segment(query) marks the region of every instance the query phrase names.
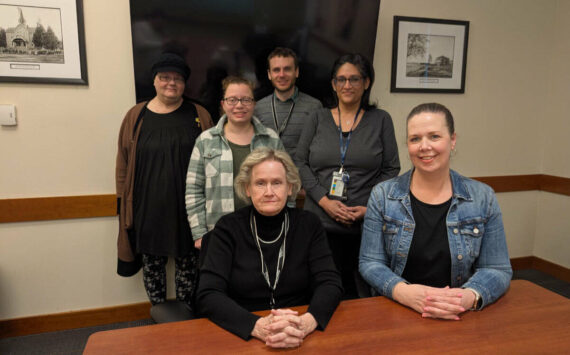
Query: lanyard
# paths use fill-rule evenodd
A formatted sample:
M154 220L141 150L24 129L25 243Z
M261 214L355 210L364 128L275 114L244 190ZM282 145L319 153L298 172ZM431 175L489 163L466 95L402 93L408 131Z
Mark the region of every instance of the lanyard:
M361 110L360 106L354 118L354 120L350 130L347 137L346 142L344 141L341 121L341 113L340 108L341 107L337 106L338 111L339 127L338 125L339 133L339 140L341 160L341 170L343 170L344 163L346 155L346 154L353 130L359 114Z
M288 213L286 210L280 235L284 232L284 238L279 250L275 279L273 285L271 285L270 281L268 268L264 258L260 243L260 239L257 233L257 228L253 209L250 214L250 226L260 255L260 259L262 268L261 271L268 286L271 291L270 302L270 308L275 309L275 302L274 293L284 266L286 247L286 239L289 226L289 218ZM278 237L275 241L279 239Z
M287 125L290 118L292 114L293 109L295 105L295 101L293 100L292 99L293 103L291 105L289 112L283 123L280 128L278 123L276 111L275 106L275 92L273 93L272 104L272 110L275 127L277 132L279 136L281 136Z

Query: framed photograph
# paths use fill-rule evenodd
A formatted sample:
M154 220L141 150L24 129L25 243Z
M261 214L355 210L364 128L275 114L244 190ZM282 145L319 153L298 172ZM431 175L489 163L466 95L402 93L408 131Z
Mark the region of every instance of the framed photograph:
M398 16L394 16L391 92L438 93L464 93L469 25L469 21L462 21Z
M83 0L0 0L0 82L46 83L55 84L75 84L88 85L84 36L83 11Z

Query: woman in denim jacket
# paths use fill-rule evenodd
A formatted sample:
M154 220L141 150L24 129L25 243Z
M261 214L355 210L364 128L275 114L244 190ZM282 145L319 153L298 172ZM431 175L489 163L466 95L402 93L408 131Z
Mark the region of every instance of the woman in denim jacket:
M502 215L493 191L489 186L465 177L450 169L450 154L455 149L456 139L453 117L445 106L436 103L420 104L411 111L407 119L407 147L414 168L403 175L376 185L371 193L364 221L359 263L359 270L364 278L377 292L417 311L425 317L459 320L459 314L467 310L478 310L495 301L508 289L512 275L503 226Z

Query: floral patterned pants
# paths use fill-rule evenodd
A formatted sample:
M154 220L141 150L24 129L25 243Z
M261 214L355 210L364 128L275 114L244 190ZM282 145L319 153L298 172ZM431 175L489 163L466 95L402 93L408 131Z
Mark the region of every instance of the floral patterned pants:
M159 256L147 254L142 254L143 272L143 280L146 292L152 305L163 303L166 301L166 265L168 261L168 256ZM196 285L198 264L198 251L194 250L188 255L174 258L175 262L175 279L176 299L187 304L192 310L194 308L192 303Z

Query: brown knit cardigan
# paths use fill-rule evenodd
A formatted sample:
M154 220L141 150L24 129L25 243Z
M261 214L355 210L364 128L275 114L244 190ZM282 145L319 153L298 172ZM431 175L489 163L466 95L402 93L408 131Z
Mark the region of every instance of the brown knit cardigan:
M133 191L134 185L136 148L140 132L142 120L148 102L141 102L130 109L125 116L120 129L118 143L118 150L116 162L116 178L117 212L119 216L118 253L118 260L117 273L122 276L131 276L137 273L141 266L140 259L136 257L129 240L128 231L132 226L133 220ZM205 108L197 104L193 103L195 105L202 130L203 131L213 126L213 123L209 113Z

